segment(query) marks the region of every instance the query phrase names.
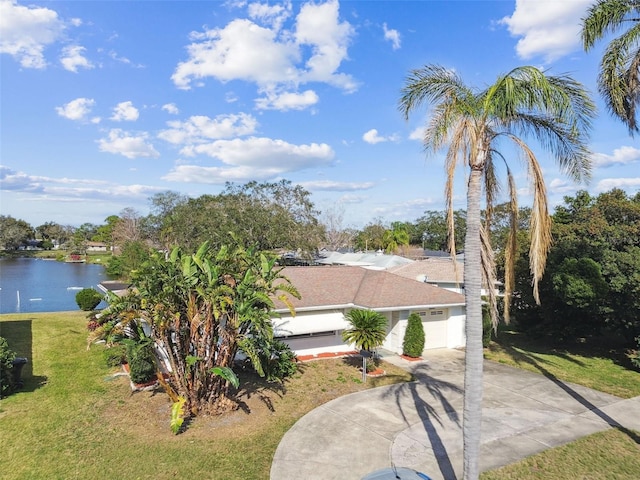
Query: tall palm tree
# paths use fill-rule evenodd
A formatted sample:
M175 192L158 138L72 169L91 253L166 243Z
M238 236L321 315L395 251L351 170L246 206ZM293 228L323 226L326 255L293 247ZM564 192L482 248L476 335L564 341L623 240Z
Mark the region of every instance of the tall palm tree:
M530 137L539 142L540 146L552 153L563 170L577 181L588 177L590 164L586 142L595 108L588 94L580 84L568 76L549 76L534 67L524 66L498 77L494 84L483 90L476 90L467 86L455 72L438 65L429 65L409 73L401 93L399 107L405 118L425 102L434 106L422 140L428 154L447 146L445 161L447 176L445 191L448 213L450 248L453 255L455 248L453 213L453 184L456 167L461 164L469 168L467 191L467 219L465 241L464 277L466 314L465 392L463 416L464 479L477 479L479 474L478 461L480 439L483 359L482 338L481 284L492 285L495 272L491 247L487 233L493 207L498 192L497 165L501 160L505 165L509 188L512 227L517 225L517 206L515 182L505 156L498 149L503 143L512 145L520 152L529 173L533 202L531 223L530 267L533 278L534 295L538 301L538 282L542 275L551 239L545 185L541 168L534 152L523 139ZM513 262L516 236L513 231L507 246L506 288L509 292L513 284ZM484 189L485 200L485 224L481 219L481 197ZM494 326L496 321L495 296L491 301Z
M612 114L622 120L628 128L631 135L640 131L636 116L636 109L640 101L640 0L597 0L595 4L590 7L582 24L582 39L584 48L586 52L594 47L597 41L602 39L607 35L623 30L621 34L610 42L606 48L601 61L598 79L598 88Z

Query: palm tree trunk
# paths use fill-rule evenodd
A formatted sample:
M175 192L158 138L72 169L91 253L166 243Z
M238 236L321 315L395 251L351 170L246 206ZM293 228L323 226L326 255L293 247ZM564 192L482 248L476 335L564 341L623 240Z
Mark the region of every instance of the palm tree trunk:
M482 384L483 362L481 294L481 276L480 205L482 170L472 167L468 183L467 196L467 221L464 257L464 281L466 312L465 333L466 337L464 391L463 424L463 445L464 471L463 475L465 480L476 480L479 476L479 454L481 427L482 403Z

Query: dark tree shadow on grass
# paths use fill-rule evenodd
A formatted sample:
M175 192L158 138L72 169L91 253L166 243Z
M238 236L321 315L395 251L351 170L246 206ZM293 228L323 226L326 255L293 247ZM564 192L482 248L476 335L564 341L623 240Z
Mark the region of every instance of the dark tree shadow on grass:
M610 426L618 430L626 435L637 444L640 444L640 435L633 431L625 427L608 415L582 395L573 389L566 383L557 378L555 375L545 368L543 361L535 355L516 350L511 346L503 346L507 353L522 362L531 365L536 369L544 376L550 380L564 391L575 400L604 421Z
M250 367L242 368L237 372L240 380L240 386L233 397L241 410L248 414L252 411L243 398L249 399L256 397L272 412L276 412L270 396L274 394L281 398L287 393L287 378L279 381L269 381L265 378L260 376ZM306 366L302 363L297 363L297 373L304 373Z

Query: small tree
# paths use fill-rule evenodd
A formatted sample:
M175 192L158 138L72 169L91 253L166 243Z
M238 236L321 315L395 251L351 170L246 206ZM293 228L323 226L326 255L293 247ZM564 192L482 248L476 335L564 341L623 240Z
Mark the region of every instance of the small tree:
M0 337L0 398L9 395L14 387L12 374L13 362L16 356L14 351L10 349L6 340L2 337Z
M425 345L425 336L423 324L419 314L414 312L410 314L403 342L403 354L407 356L416 358L421 356Z
M371 351L380 346L384 341L386 334L387 319L381 314L372 310L354 309L349 312L346 317L347 321L351 324L351 328L344 330L341 336L345 342L354 344L360 350ZM366 368L366 359L365 361L365 370Z
M282 274L275 259L240 246L222 247L216 253L206 241L195 254L187 254L176 248L167 256L155 251L149 260L133 273L131 292L125 297L113 300L106 314L116 316L123 323L130 319L141 319L151 327L150 338L166 352L171 369L171 376L163 385L174 403L173 418L174 432L178 433L181 420L202 413L220 413L237 406L230 391L231 384L237 388L238 380L232 369L237 352L242 350L260 375L265 375L259 348L273 343L271 316L274 306L273 298L278 298L290 306L289 296L299 297L298 292Z
M81 310L86 311L92 311L99 305L103 298L101 294L92 288L86 288L79 291L76 295L75 299L77 304Z

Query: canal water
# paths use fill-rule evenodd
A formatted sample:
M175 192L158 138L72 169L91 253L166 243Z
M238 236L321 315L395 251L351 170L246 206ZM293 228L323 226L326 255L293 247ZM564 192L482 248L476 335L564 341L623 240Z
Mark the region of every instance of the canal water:
M94 264L74 263L67 263L50 260L27 258L0 258L0 313L71 311L80 309L74 299L77 292L84 288L92 288L97 289L97 285L101 282L108 279L103 266ZM98 308L105 306L101 304Z

